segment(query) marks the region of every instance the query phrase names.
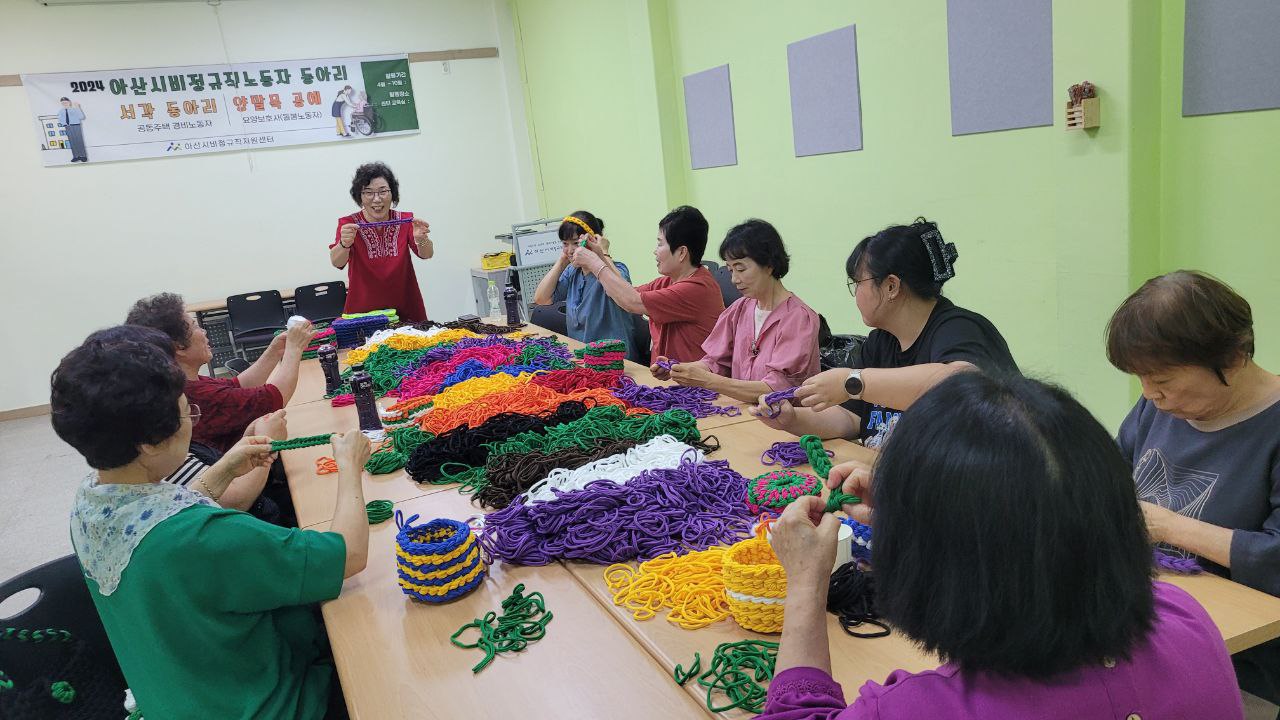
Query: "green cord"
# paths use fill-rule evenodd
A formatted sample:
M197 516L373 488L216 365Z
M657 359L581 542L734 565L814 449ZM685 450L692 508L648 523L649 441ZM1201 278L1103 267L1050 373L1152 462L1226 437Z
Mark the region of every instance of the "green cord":
M305 436L272 442L270 452L277 452L316 446L329 443L332 437L333 433Z
M524 595L525 586L519 583L510 595L501 602L502 616L491 611L459 628L450 638L451 644L464 649L481 649L486 656L472 668L472 673L478 673L490 664L497 654L505 652L520 652L526 649L527 645L544 637L546 626L554 616L545 607L545 600L540 592L534 592ZM466 643L459 640L459 636L471 629L479 630L479 636L474 643Z
M816 474L824 480L828 479L832 466L831 461L828 457L819 437L812 435L805 435L800 438L799 443L806 453L810 465ZM843 505L856 504L862 502L858 496L845 493L839 490L833 490L829 493L824 512L834 512L840 510Z
M391 518L394 512L394 503L389 500L374 500L366 503L366 511L369 524L374 525L382 523Z
M59 681L51 684L51 693L54 699L64 704L68 704L74 701L76 693L73 687L67 681Z
M688 671L685 671L681 665L677 664L674 669L673 674L673 678L679 685L683 686L691 679L696 678L701 671L701 658L700 653L695 652L694 660Z
M758 714L763 710L768 686L774 675L778 643L758 640L745 640L732 643L723 643L715 649L710 669L698 677L698 684L707 689L706 706L713 714L739 708ZM728 704L721 706L715 705L714 695L718 691L726 696Z
M73 639L69 631L60 629L50 628L31 630L12 627L0 628L0 641L12 640L37 644L44 642L59 642L66 643ZM63 681L55 681L50 688L53 699L65 704L74 701L75 692L69 682ZM0 670L0 693L11 691L14 686L13 680L4 672Z

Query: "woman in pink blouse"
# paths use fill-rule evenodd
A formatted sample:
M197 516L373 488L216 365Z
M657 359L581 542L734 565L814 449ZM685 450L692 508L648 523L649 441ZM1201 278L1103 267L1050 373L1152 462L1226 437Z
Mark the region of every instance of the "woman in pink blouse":
M781 280L789 270L789 257L779 233L769 222L751 218L731 229L720 246L719 255L731 272L733 282L743 296L723 312L702 347L705 356L699 361L674 364L669 371L656 363L668 358L657 357L651 371L660 379L671 379L682 385L703 387L742 401L750 402L767 393L796 386L819 371L818 335L819 321L817 313L786 288Z
M849 697L833 678L825 607L840 524L818 497L801 497L773 525L771 541L788 578L784 628L762 720L1081 720L1242 720L1242 701L1223 638L1204 609L1185 590L1153 579L1152 550L1127 464L1107 431L1067 392L1031 379L966 372L954 374L927 392L902 415L871 473L851 462L832 469L829 484L862 497L866 503L845 507L855 518L872 523L876 607L896 632L943 659L941 667L921 672L895 671L885 680L869 679Z

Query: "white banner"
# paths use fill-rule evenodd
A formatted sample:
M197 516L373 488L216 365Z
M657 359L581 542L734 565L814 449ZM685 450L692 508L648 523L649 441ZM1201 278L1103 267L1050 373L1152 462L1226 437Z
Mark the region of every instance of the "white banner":
M419 131L407 55L382 56L31 75L21 76L33 111L44 166L181 155L324 142L357 140Z

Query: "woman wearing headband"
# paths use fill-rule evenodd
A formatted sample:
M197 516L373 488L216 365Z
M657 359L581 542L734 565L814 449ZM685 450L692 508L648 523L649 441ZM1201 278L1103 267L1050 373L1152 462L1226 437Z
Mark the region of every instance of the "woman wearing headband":
M534 302L539 305L549 305L555 302L566 302L567 335L577 340L585 342L610 339L617 339L626 342L628 358L634 361L640 360L641 356L633 342L633 320L630 314L610 299L595 276L571 265L574 252L583 244L597 253L601 261L611 265L626 282L630 284L630 273L625 264L613 260L609 253L609 241L603 234L605 225L603 220L586 210L579 210L564 218L558 230L558 236L562 244L562 253L540 282L535 292Z
M1001 334L986 317L957 306L942 295L942 285L955 275L954 263L958 256L955 245L944 241L935 223L919 218L914 224L892 226L860 241L846 262L847 285L866 326L873 328L861 348L861 361L856 369L837 368L812 376L794 392L801 407L762 401L750 411L768 425L799 435L811 434L826 438L861 439L870 446L877 446L898 416L930 388L952 374L967 370L1014 371L1018 369Z
M429 224L411 213L394 209L400 200L398 183L390 168L380 162L362 164L356 171L349 193L361 211L339 219L334 242L329 246L331 262L336 269L348 268L348 288L344 312L356 313L393 308L403 322L421 322L428 319L409 251L423 259L430 259L434 252L429 235Z

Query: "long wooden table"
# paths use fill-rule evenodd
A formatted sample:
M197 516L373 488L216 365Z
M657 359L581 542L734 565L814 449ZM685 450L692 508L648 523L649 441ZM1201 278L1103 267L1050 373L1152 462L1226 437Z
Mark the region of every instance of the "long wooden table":
M395 525L389 521L371 529L369 566L345 583L342 595L322 608L352 718L423 716L431 718L476 717L697 717L704 714L705 691L690 682L683 691L669 676L676 663L687 665L698 651L707 663L715 646L722 642L765 636L742 629L731 620L688 632L659 617L641 622L614 604L603 581L603 567L572 562L540 567L491 566L489 579L474 593L444 606L428 606L407 599L396 584L394 547ZM497 607L518 582L543 593L554 616L546 637L519 655L500 657L481 673L471 675L477 652L454 649L448 639L459 626ZM1280 636L1280 599L1212 575L1161 577L1189 591L1208 610L1233 653ZM898 634L876 639L850 638L828 617L834 677L844 685L847 698L866 680L882 681L894 669L921 671L939 663ZM383 476L364 475L366 499L391 499L404 514L465 520L483 512L449 486L418 485L400 471ZM759 455L775 441L795 439L742 415L735 417L718 416L699 422L701 430L716 435L723 448L711 458L728 460L732 468L749 477L767 470ZM284 454L300 525L324 530L331 519L336 489L336 477L315 475L315 457L329 453L328 445ZM356 428L354 408L332 408L328 402L311 401L289 409L290 436ZM845 441L827 441L835 462L873 459L873 451ZM657 384L646 368L629 364L627 372L640 383Z
M359 428L358 418L353 406L334 407L325 399L323 374L316 359L302 362L298 387L286 415L290 438ZM333 454L329 445L286 451L283 458L298 521L301 527L309 527L331 520L337 484L336 475L316 475L317 458ZM365 474L364 487L366 500L385 499L398 502L445 490L456 490L457 484L418 484L403 469L384 475ZM762 427L746 412L744 403L721 397L715 403L720 406L738 408L738 415L721 414L699 419L698 428L704 436L715 435L726 427L744 424ZM626 374L639 383L650 385L670 385L674 383L656 380L646 367L627 362ZM571 347L580 347L582 343L557 334L559 339ZM394 403L394 397L379 400L380 408Z

